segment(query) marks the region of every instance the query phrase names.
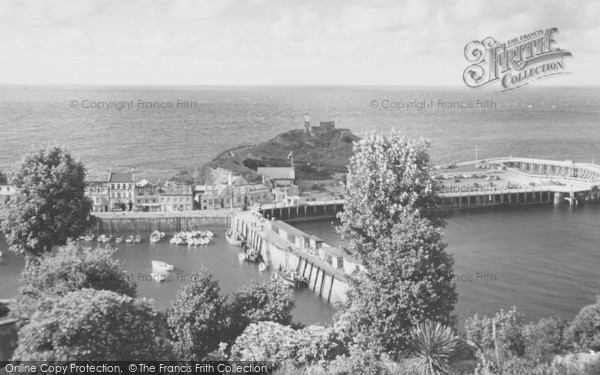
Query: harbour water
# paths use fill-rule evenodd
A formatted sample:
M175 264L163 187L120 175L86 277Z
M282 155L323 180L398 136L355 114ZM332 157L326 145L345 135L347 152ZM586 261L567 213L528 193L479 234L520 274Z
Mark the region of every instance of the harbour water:
M87 246L110 246L117 249L115 256L119 260L128 277L137 283L138 296L154 299L156 308L163 309L170 307L170 303L176 296L178 289L188 278L193 277L200 267L208 269L218 281L222 294L231 294L250 281L270 281L270 272L260 273L256 264L240 263L238 259L239 248L227 243L225 239L225 228L209 228L216 236L209 245L196 247L180 246L169 243L168 239L155 243L150 243L146 234L144 242L139 244L127 243L113 243L99 245L95 242L81 242ZM318 298L307 290L299 290L295 292L296 307L293 312L295 321L307 324L319 323L324 324L329 323L334 312L333 306ZM5 254L0 260L0 299L13 297L18 289L19 276L24 263L23 258L7 252L5 239L0 235L0 250ZM174 265L175 269L167 274L169 279L160 283L150 279L149 275L152 271L151 260L159 260Z

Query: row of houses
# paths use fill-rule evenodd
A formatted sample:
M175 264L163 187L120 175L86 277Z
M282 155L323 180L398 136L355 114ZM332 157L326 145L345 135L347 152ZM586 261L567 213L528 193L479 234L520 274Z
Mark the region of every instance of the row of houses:
M165 211L209 210L225 208L232 208L283 200L286 196L293 196L298 194L298 188L295 184L295 172L293 168L259 168L258 172L263 176L262 183L251 183L241 176L235 176L231 171L221 168L212 169L207 183L200 185L192 185L173 180L163 182L153 183L145 179L137 180L134 172L110 172L105 181L88 181L85 194L92 200L93 212L136 211L156 212ZM0 185L0 209L7 196L14 194L15 190L11 185Z

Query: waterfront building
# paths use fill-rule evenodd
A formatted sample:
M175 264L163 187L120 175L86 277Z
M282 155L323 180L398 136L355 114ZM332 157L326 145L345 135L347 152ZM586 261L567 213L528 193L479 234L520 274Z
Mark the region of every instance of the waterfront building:
M295 185L295 167L257 167L257 173L263 175L263 184L267 185L271 184L273 188L277 187Z
M109 209L112 211L131 211L135 203L137 192L134 174L132 170L131 172L120 173L110 172L108 182L109 204Z
M201 209L213 209L237 207L259 203L264 203L271 202L272 196L268 188L263 184L255 184L249 183L246 179L241 176L233 176L230 172L226 175L217 176L214 180L218 183L213 185L198 185L195 189L195 200Z
M193 210L193 186L177 182L178 181L167 181L167 182L158 186L157 190L160 200L160 211L184 211Z
M160 196L158 190L159 190L157 185L151 183L145 179L143 179L137 183L136 205L136 209L140 211L147 212L156 212L161 210Z
M104 182L96 181L86 182L85 194L92 202L92 212L105 212L109 210L109 202L108 185Z

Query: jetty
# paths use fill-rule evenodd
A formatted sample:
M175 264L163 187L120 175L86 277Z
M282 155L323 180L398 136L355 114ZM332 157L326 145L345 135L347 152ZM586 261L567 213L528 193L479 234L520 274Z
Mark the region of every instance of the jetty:
M340 249L328 245L321 239L300 230L280 220L266 218L262 213L274 210L284 210L284 208L266 208L260 211L256 209L245 211L234 211L231 222L231 229L244 237L248 246L259 252L264 262L273 270L282 267L294 271L308 281L308 288L322 298L329 302L345 301L346 293L348 286L348 276L358 268L362 267L360 261L345 253ZM319 208L315 213L320 215L312 218L322 217L323 212L333 212L327 209L323 211L324 206L315 204L309 207Z

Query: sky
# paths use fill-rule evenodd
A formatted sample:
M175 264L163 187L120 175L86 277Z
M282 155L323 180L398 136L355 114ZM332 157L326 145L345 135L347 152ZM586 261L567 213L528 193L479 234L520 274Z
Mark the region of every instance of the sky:
M491 36L502 42L536 30L557 27L557 46L572 52L573 57L566 60L567 70L573 74L550 80L552 85L600 85L600 1L481 0L437 1L267 0L134 0L130 1L62 0L58 1L0 0L0 84L203 85L395 85L428 86L463 85L462 74L468 63L464 56L465 44Z

